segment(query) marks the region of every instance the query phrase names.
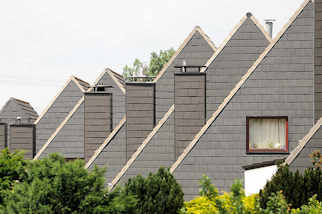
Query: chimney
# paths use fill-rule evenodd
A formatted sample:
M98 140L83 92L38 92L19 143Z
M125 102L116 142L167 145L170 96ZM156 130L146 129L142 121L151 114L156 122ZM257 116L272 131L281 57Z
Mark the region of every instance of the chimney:
M11 152L18 150L22 150L26 153L24 153L24 158L27 159L32 159L35 155L35 143L36 130L35 125L31 124L13 124L11 125L10 126L10 139L9 148Z
M8 131L7 128L7 124L5 123L0 123L0 150L2 150L7 147L7 137L8 139L7 135Z
M126 82L126 114L127 122L126 128L126 157L128 161L133 154L141 144L148 135L153 129L155 125L155 84L151 82Z
M206 72L189 72L189 69L196 69L201 70L203 66L185 66L186 72L179 72L175 73L175 89L174 93L175 99L175 141L176 157L178 157L197 133L204 124L205 124L206 120ZM174 66L181 69L180 66Z
M93 91L84 93L84 158L86 162L89 160L99 146L101 145L111 132L113 127L112 126L113 123L112 118L112 93L109 93L108 90L110 86L102 85L95 87Z
M274 22L277 20L271 19L266 19L265 22L266 30L272 39L273 35L273 28Z

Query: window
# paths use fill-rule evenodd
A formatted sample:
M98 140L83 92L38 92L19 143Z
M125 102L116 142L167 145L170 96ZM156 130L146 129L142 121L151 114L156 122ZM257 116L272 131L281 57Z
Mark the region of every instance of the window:
M287 117L247 117L247 126L246 147L248 153L284 153L288 152L288 121Z

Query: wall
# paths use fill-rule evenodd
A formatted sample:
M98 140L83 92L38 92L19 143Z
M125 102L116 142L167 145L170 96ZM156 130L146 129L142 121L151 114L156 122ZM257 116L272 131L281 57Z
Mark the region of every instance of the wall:
M315 0L315 30L314 39L315 37L314 44L315 50L314 54L315 54L314 60L315 64L314 69L315 69L314 78L314 88L315 94L314 98L315 104L315 121L322 117L322 1L320 0Z

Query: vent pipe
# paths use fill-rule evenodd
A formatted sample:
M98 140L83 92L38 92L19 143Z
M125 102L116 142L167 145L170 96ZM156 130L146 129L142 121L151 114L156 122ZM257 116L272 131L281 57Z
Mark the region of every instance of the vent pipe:
M273 25L276 20L274 19L266 19L265 22L266 30L269 34L272 39L273 36Z

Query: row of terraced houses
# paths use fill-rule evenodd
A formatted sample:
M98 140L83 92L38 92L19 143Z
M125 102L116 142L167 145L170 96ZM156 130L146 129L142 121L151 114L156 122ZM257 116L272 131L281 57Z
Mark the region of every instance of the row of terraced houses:
M22 149L26 151L25 157L29 159L40 159L51 153L59 153L69 160L80 158L85 160L86 168L90 169L94 166L107 167L106 182L111 188L138 174L145 175L156 170L160 167L168 167L182 187L187 200L198 194L199 180L203 174L209 176L220 190L227 190L236 179L243 179L245 170L267 165L277 160L283 160L293 168L301 170L312 165L309 156L312 151L321 149L322 145L322 67L322 0L305 0L279 33L272 39L251 13L247 13L240 21L220 46L216 47L210 39L200 27L195 27L183 42L171 59L152 81L126 81L119 74L107 68L92 85L72 76L50 104L39 116L28 102L12 98L6 103L0 113L0 149L8 146L10 150Z

